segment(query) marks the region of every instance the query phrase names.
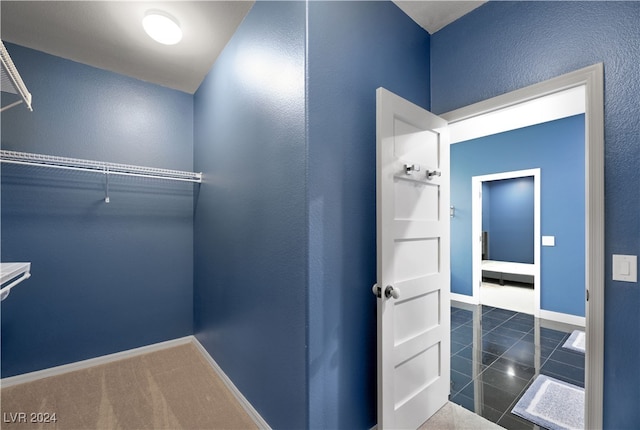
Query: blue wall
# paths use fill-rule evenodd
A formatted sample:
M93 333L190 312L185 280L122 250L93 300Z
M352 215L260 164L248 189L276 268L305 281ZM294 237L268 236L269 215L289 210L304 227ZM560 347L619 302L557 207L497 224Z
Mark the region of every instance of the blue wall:
M375 343L375 301L369 290L375 278L375 89L382 85L428 108L429 36L390 2L312 2L308 4L309 34L305 34L305 7L299 3L256 3L195 96L195 168L204 171L206 180L197 198L195 221L195 329L198 338L267 421L277 428L368 428L376 423L376 406ZM242 72L237 68L262 51L257 67L274 73L262 77ZM274 87L273 74L283 73L294 80ZM306 98L304 52L305 35L308 39Z
M472 201L471 184L473 176L537 168L541 168L541 234L556 236L556 247L541 247L541 309L581 316L585 316L584 301L585 271L584 258L585 241L584 235L584 114L468 141L455 144L451 146L451 204L456 207L456 216L451 220L452 292L472 295L471 209ZM491 207L491 216L495 219L497 208ZM492 187L491 192L492 200L498 190Z
M382 86L424 107L429 108L429 35L390 2L314 2L309 2L308 55L308 111L309 181L308 194L309 216L309 374L310 398L309 427L320 429L367 429L376 424L376 301L370 290L376 279L375 128L375 89Z
M305 428L307 424L306 335L307 259L306 194L307 152L305 134L305 4L301 2L257 2L243 21L195 95L195 169L203 171L204 181L196 202L194 231L195 243L194 311L196 336L244 395L273 428Z
M488 225L484 231L488 231L489 253L489 259L501 261L507 261L534 264L534 182L533 177L524 177L486 182L487 190L483 189L483 207L485 203L485 199L489 201L490 209L482 214L483 224L488 217ZM575 174L575 172L567 172L567 174ZM584 252L584 248L576 252Z
M640 420L637 400L640 396L640 318L640 289L637 284L611 281L611 254L640 254L640 195L638 191L640 184L640 121L640 75L638 47L640 43L640 2L489 2L456 22L433 35L431 40L432 82L432 106L435 112L444 112L535 83L599 62L604 62L605 78L605 351L604 427L611 429L635 428Z
M110 183L110 204L104 204L104 178L100 175L2 164L2 261L32 261L32 277L15 288L1 306L2 378L142 346L191 334L193 317L192 303L193 249L192 229L193 185L136 178L112 177ZM19 106L2 113L2 149L185 170L193 170L192 96L7 43L7 48L34 98L33 113Z

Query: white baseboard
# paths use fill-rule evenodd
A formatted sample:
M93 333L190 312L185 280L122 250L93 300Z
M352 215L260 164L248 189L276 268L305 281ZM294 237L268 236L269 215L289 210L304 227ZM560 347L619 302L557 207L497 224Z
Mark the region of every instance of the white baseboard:
M455 293L450 293L450 300L474 305L478 305L479 303L478 299L476 297Z
M253 420L259 429L271 430L271 428L265 420L261 416L233 383L211 356L201 343L199 342L197 338L193 337L193 342L205 358L235 397L246 412Z
M586 325L586 318L578 316L567 314L540 309L540 318L542 319L554 321L581 327L584 328Z
M59 375L74 371L80 370L99 365L137 356L143 354L190 343L195 339L192 335L185 337L119 352L63 365L0 379L0 386L4 388L45 378Z

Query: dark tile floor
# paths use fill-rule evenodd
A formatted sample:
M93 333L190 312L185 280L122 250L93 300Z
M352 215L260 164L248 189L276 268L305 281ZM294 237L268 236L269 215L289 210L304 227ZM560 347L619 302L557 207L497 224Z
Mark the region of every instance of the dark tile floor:
M512 414L511 411L519 399L538 374L544 374L579 386L584 387L584 355L561 347L574 328L533 318L534 316L498 308L451 303L451 391L450 400L508 429L537 429L532 423Z

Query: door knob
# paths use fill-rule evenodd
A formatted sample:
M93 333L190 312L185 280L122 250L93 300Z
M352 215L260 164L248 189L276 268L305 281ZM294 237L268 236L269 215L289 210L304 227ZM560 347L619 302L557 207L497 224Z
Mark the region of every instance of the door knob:
M380 287L378 287L377 283L373 285L372 290L373 293L376 297L381 298L381 291Z
M392 287L394 286L388 285L385 289L385 297L387 298L394 297L392 298L397 299L400 297L400 293L399 289Z

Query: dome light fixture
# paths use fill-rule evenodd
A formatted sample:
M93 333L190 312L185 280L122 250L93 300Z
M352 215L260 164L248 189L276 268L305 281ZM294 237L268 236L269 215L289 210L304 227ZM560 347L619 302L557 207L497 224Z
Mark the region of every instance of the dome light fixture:
M143 28L150 37L159 43L167 45L176 45L182 38L182 31L177 20L167 13L159 11L148 11L142 21Z

